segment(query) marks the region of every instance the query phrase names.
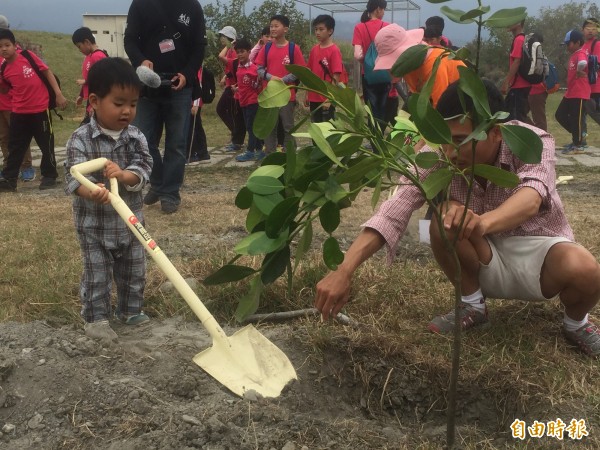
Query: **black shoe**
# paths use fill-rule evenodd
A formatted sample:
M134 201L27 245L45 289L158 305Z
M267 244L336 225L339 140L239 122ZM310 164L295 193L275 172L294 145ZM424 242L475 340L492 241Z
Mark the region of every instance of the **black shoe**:
M17 180L15 179L8 179L0 178L0 192L15 192L17 188Z
M161 208L162 212L166 214L170 214L175 213L178 209L179 205L175 204L174 202L168 201L163 200L162 202L161 200Z
M57 187L58 183L56 178L44 177L42 177L39 187L40 190L44 190L51 189Z
M160 198L154 191L150 190L145 196L142 202L146 205L152 205L156 203L160 200Z

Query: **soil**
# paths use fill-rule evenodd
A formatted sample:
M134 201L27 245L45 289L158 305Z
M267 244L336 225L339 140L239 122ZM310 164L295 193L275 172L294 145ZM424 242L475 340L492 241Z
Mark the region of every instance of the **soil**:
M212 344L202 324L175 317L164 320L155 320L137 327L112 324L120 339L114 344L104 344L88 339L79 326L71 325L58 328L42 321L0 324L0 447L10 449L75 449L86 448L120 450L149 449L342 449L443 447L446 432L444 411L435 404L446 395L440 383L434 383L398 355L390 358L354 349L346 334L341 334L319 353L307 345L309 330L320 325L313 319L303 319L276 325L261 325L259 330L287 355L296 369L299 380L291 382L277 399L266 399L251 395L240 399L194 363L192 357ZM491 437L487 442L492 447L513 448L514 441L492 427L503 421L495 405L498 400L479 390L470 388L461 393L459 409L459 434L465 439L475 431L467 425L479 424L478 433ZM190 242L189 236L172 236L165 243L169 254L185 255L189 248L176 242ZM409 235L404 246L409 257L427 257L427 252ZM30 195L54 195L32 189ZM237 329L225 327L226 333L231 336ZM233 233L232 242L239 240L239 233ZM355 230L349 232L349 242Z

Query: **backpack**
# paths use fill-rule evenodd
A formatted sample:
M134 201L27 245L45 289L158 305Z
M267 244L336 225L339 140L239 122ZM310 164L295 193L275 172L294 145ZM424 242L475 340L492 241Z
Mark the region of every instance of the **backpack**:
M56 95L50 83L44 74L40 71L39 67L34 60L28 50L22 50L20 54L25 57L37 75L41 80L48 91L49 99L48 109L54 111L57 116L63 121L62 115L56 110L57 105L56 100ZM8 61L4 61L0 68L0 75L3 77L7 62ZM59 78L55 73L54 76L60 89L61 84Z
M598 56L594 54L594 49L598 39L594 39L591 46L590 52L588 56L588 78L589 84L596 84L600 67L598 59Z
M549 72L544 81L547 93L551 94L559 90L560 85L559 83L558 72L555 65L549 62L548 63Z
M212 103L215 97L216 92L216 88L215 77L212 71L206 67L202 67L202 76L200 92L200 97L204 104L208 104Z
M531 33L526 35L523 43L522 54L518 70L518 74L529 83L533 84L537 84L545 80L549 72L549 68L548 61L543 51L542 45L543 37L537 33ZM513 41L513 46L511 46L511 54L516 38ZM525 34L522 33L516 36Z
M375 63L378 53L373 39L371 37L367 26L365 23L365 28L371 40L370 44L365 55L363 63L365 80L368 85L382 84L391 82L391 77L389 71L385 70L374 70Z

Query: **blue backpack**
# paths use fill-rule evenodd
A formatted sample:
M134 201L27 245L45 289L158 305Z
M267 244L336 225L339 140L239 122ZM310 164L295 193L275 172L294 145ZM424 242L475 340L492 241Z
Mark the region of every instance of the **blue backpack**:
M596 84L598 76L598 72L600 71L599 61L598 60L598 56L594 53L594 49L598 39L594 39L588 57L588 78L589 84Z
M547 93L554 93L559 89L560 85L559 83L558 72L555 65L549 61L548 64L549 71L544 81L546 88Z
M371 37L367 26L365 22L365 28L371 40L371 42L365 55L363 63L364 71L364 77L367 84L371 85L387 83L391 83L391 77L388 70L374 70L375 63L378 53L373 39Z

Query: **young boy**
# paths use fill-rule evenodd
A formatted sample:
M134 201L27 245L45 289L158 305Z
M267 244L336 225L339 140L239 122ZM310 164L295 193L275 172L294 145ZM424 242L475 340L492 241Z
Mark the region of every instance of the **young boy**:
M567 90L554 116L561 126L571 133L572 137L572 143L565 148L562 153L567 155L571 155L584 153L585 149L582 145L583 135L583 126L586 102L589 101L591 91L587 76L587 55L582 49L584 42L583 35L579 30L573 29L566 34L563 44L567 46L567 50L571 54L568 65L567 80Z
M270 30L270 26L265 26L262 30L261 37L255 45L250 52L250 61L254 63L258 54L263 47L266 43L271 41Z
M206 134L202 122L201 114L203 103L203 99L199 97L192 100L190 123L188 128L186 161L188 165L206 164L210 163L210 157L208 150ZM201 67L198 72L197 76L200 83L202 82L203 71L203 67Z
M86 27L81 27L74 32L72 36L73 43L85 57L82 66L82 78L76 81L81 88L79 95L76 100L76 105L80 106L85 99L86 101L86 108L84 118L81 125L89 122L92 113L92 109L88 101L88 93L87 78L91 66L101 59L105 58L109 55L103 50L99 49L96 43L95 38L90 29Z
M257 160L261 160L265 155L262 150L263 142L254 135L253 128L254 119L258 109L258 96L261 86L258 73L258 69L256 65L250 61L250 57L251 43L246 39L241 39L235 42L234 47L236 51L239 64L237 70L237 80L236 84L233 88L236 92L238 97L246 128L248 135L248 144L246 152L236 157L236 161L243 162Z
M286 65L292 63L296 65L306 65L302 53L298 45L291 43L285 38L289 28L289 19L282 15L274 15L270 20L270 28L272 43L267 43L260 51L256 59L260 76L267 81L274 80L280 80L289 85L293 85L298 79L286 70ZM289 104L279 109L279 121L283 124L284 134L284 145L292 141L291 130L294 124L294 110L296 102L296 91L292 88ZM277 146L277 129L275 128L265 140L266 154L274 152Z
M332 37L335 27L335 21L333 17L329 15L319 15L314 19L312 24L318 43L311 50L309 55L307 67L315 74L325 81L334 84L339 82L343 67L342 56L339 47L333 42ZM311 110L311 122L324 122L334 118L335 113L334 106L327 102L325 97L311 91L307 91L306 101Z
M108 323L111 316L111 291L113 278L117 286L117 296L116 319L128 325L136 325L150 320L142 311L145 282L145 254L143 246L133 235L109 202L109 191L105 188L111 178L116 178L120 184L120 195L142 224L144 219L142 211L142 189L149 180L152 164L146 139L140 130L130 124L135 117L140 88L140 83L135 71L129 63L120 58L105 58L93 65L88 75L89 101L94 111L89 123L78 128L67 142L66 181L65 193L73 195L74 223L80 244L84 267L80 285L81 314L85 322L84 329L87 336L97 340L112 341L118 337ZM105 156L109 160L102 170L88 176L102 189L91 191L71 176L69 170L74 165Z
M56 187L58 174L56 168L54 149L54 137L49 107L49 93L43 81L37 74L26 57L17 51L15 36L10 29L0 29L0 57L5 59L0 69L0 91L6 92L10 89L12 98L8 152L8 157L0 179L0 192L16 192L19 170L33 137L42 151L42 157L40 169L42 177L39 188L43 190ZM56 95L56 103L62 109L66 108L67 101L63 95L51 70L34 53L28 53L46 79Z

